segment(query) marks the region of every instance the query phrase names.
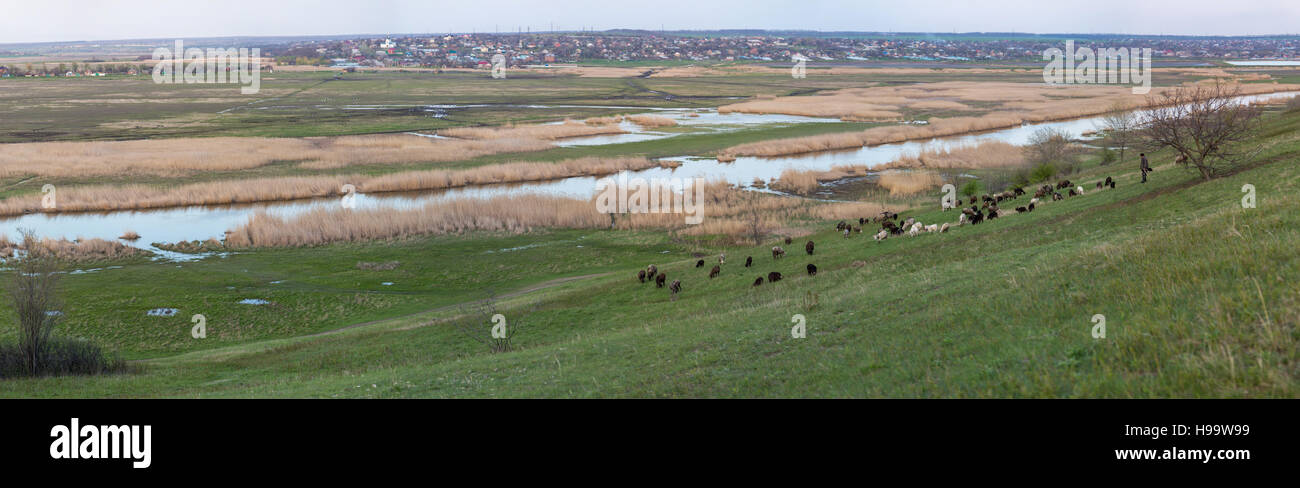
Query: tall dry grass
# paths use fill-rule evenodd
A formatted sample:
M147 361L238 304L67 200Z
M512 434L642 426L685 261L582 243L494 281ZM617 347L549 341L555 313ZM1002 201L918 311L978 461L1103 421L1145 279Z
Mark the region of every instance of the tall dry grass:
M626 116L627 120L645 128L653 128L674 126L678 125L676 121L668 117L650 114L636 114Z
M917 194L944 184L942 178L937 174L924 171L904 171L892 170L880 173L878 184L882 187L888 189L891 196L905 196Z
M944 148L926 148L918 153L905 155L894 161L875 167L881 169L929 168L942 169L971 169L1020 167L1026 164L1023 147L1000 141L987 141L972 145L966 145Z
M798 170L790 169L784 170L777 180L771 184L771 188L780 191L805 195L809 194L816 190L822 182L832 181L848 177L866 175L870 169L864 165L839 165L826 170Z
M589 118L587 123L567 120L559 124L551 124L516 126L454 128L441 130L438 134L450 137L479 140L522 139L530 139L551 141L566 138L587 136L626 133L619 126L612 124L591 124Z
M455 170L429 170L400 172L377 176L345 175L278 177L206 182L167 187L136 185L105 185L78 187L60 187L55 212L100 211L249 203L338 196L344 184L352 184L361 193L374 193L445 189L476 185L531 182L582 176L602 176L626 170L638 170L656 166L658 162L643 158L602 158L589 157L555 162L525 162L507 163ZM52 211L41 207L41 194L0 200L0 215L17 215L27 213Z
M5 235L0 235L0 257L11 258L17 255L17 251L22 251L31 256L52 258L59 261L72 262L105 260L122 258L134 256L143 253L139 249L116 242L95 238L79 238L75 240L44 238L30 242L13 242Z
M298 247L340 242L404 238L417 235L462 233L472 231L496 231L520 233L543 227L578 228L597 228L610 226L609 216L596 211L596 207L587 201L556 197L529 195L486 199L467 199L431 203L420 208L404 210L380 209L358 210L334 209L318 209L287 219L263 213L256 214L244 225L232 230L226 241L226 246L238 248L261 247Z
M42 176L49 177L114 176L143 176L180 177L202 172L235 171L257 168L279 162L299 162L304 168L323 169L362 165L456 161L492 154L538 151L554 147L547 141L526 138L496 139L490 141L424 138L408 135L375 135L322 138L200 138L125 141L56 142L0 144L0 177Z
M828 203L741 190L720 182L711 182L705 186L701 211L704 221L697 225L686 224L683 214L634 213L611 216L597 211L595 201L536 195L456 200L432 203L420 208L399 210L387 209L356 210L338 209L319 209L290 218L282 218L263 213L256 214L244 225L229 232L225 245L232 248L309 246L339 242L405 238L418 235L460 233L474 231L526 232L541 228L610 228L629 230L664 230L690 236L722 236L740 242L747 239L755 220L770 233L788 232L788 227L801 222L876 216L883 210L901 211L906 207L869 202Z

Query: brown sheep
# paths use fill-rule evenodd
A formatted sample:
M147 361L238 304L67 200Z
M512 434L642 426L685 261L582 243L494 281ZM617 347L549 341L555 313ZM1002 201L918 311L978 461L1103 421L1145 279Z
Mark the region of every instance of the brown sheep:
M752 266L752 256L747 256L744 266L747 268Z
M720 272L720 266L716 265L715 265L710 272L709 277L711 279L716 277L719 276Z
M638 278L640 282L641 283L645 283L646 279L646 271L644 270L639 270L638 273Z
M657 273L657 266L653 265L648 265L647 270L646 268L647 274L647 279L654 279Z
M777 272L770 272L768 275L768 283L774 283L782 279L781 273Z
M680 280L674 280L669 287L671 292L674 296L678 294L681 290L681 284Z
M792 238L790 237L785 237L784 242L787 246L788 245L792 244Z
M777 259L784 256L785 252L780 246L774 246L772 249L772 253L773 259Z
M763 277L761 276L757 277L755 281L753 282L752 286L756 286L754 287L761 286L763 283Z
M808 241L805 246L805 250L808 255L813 255L814 253L814 242L812 241Z
M811 276L815 276L817 273L817 268L813 263L812 265L811 263L807 265L807 273Z
M702 259L698 260L695 266L697 268L703 267L704 265L704 261L705 260Z
M666 274L661 273L656 276L656 287L661 288L663 287L666 281Z

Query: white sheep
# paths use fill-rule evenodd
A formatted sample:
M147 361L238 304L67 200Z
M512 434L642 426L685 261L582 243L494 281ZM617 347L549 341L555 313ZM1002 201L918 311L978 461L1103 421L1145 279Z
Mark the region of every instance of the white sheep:
M950 227L950 223L944 223L940 228L938 232L943 233L948 231Z
M1029 203L1031 204L1029 205L1035 205L1039 203L1041 201L1037 198L1032 198Z
M915 236L919 234L924 226L919 222L915 222L912 226L908 232L909 236Z
M941 203L942 207L942 211L946 211L950 209L954 209L956 204L947 200L943 200Z
M958 226L961 226L966 224L968 220L967 215L964 213L960 215L959 216Z
M934 232L938 231L939 227L937 224L932 224L925 226L925 231L928 232Z
M878 241L882 241L888 238L889 234L890 233L886 230L882 229L880 232L874 235L874 239Z
M1080 195L1082 195L1084 194L1084 190L1082 186L1077 186L1076 188L1076 192Z

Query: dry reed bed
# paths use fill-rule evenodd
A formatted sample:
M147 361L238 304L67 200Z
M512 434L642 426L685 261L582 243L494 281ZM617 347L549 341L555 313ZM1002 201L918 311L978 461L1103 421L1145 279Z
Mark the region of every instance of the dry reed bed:
M95 238L90 239L80 238L72 241L62 238L58 239L44 238L37 240L29 250L24 244L9 240L8 236L0 234L0 258L12 258L21 250L32 256L52 258L56 260L72 262L114 259L134 256L143 252L139 249L116 242Z
M676 126L677 122L671 118L663 116L650 114L637 114L624 117L629 121L645 128L654 128Z
M565 138L626 133L620 127L612 123L604 124L591 124L592 119L587 119L586 123L569 120L559 124L551 124L515 126L456 128L439 130L439 134L445 136L465 139L480 140L529 139L551 141Z
M719 151L719 161L732 160L738 156L770 157L824 151L859 148L865 146L939 137L1013 127L1026 123L1071 119L1108 113L1118 108L1135 109L1146 104L1147 96L1132 94L1129 87L1114 85L1083 85L1057 86L1011 83L943 82L894 87L876 87L844 90L829 95L780 97L772 100L759 100L721 107L719 111L732 111L802 115L857 117L865 106L898 108L939 101L972 102L995 105L997 112L979 116L930 119L930 124L880 127L859 132L830 134L763 141L735 146ZM1239 84L1240 94L1248 95L1300 90L1300 85L1284 84ZM1154 88L1151 95L1159 95L1170 88Z
M469 199L430 203L421 208L401 210L381 209L356 210L318 209L287 219L276 217L263 212L254 215L247 224L235 229L227 236L226 246L239 248L258 247L290 247L311 246L337 242L391 239L433 234L452 234L473 231L496 231L520 233L543 227L574 228L597 228L610 226L609 216L598 212L592 202L559 197L528 195L485 199Z
M102 211L158 208L201 205L221 205L340 196L344 184L352 184L361 193L373 193L446 189L466 186L551 180L570 177L607 175L627 170L638 170L656 166L661 163L643 158L599 158L589 157L551 163L545 162L525 162L507 163L455 170L428 170L401 172L378 176L346 175L279 177L197 183L170 187L158 187L139 185L116 186L112 185L60 188L57 194L57 212ZM0 199L0 216L49 211L41 206L42 194Z
M247 170L281 162L301 162L302 168L327 169L361 165L458 161L491 154L538 151L553 147L550 143L539 139L517 138L482 140L436 139L406 135L374 135L321 138L199 138L125 141L57 142L0 144L0 177L42 176L47 177L134 176L180 177L202 172Z
M626 230L667 230L695 236L729 236L739 242L749 237L755 218L768 236L795 222L834 219L853 219L878 215L883 210L902 211L905 207L868 202L827 203L740 190L715 181L706 185L701 210L704 220L698 225L687 224L683 214L663 213L637 213L612 216L597 211L596 201L539 195L507 196L484 199L471 198L432 203L416 209L318 209L289 218L282 218L263 213L256 214L244 225L230 231L224 244L230 248L311 246L339 242L393 239L422 235L488 231L522 233L541 228L611 228Z

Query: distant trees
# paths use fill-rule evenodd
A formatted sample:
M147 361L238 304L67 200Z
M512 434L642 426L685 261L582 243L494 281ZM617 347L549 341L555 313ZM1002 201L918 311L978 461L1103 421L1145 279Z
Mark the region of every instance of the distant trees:
M1175 163L1195 170L1206 180L1225 174L1234 168L1251 160L1259 152L1259 146L1250 149L1242 143L1257 134L1261 107L1239 101L1240 89L1234 85L1218 84L1186 86L1167 91L1148 102L1148 112L1141 124L1143 136L1155 147L1172 149L1177 155Z
M1070 133L1050 127L1041 127L1031 135L1025 147L1025 159L1034 166L1030 177L1036 181L1045 173L1049 173L1048 178L1063 170L1067 173L1074 172L1075 158L1080 152L1080 147L1072 142Z

